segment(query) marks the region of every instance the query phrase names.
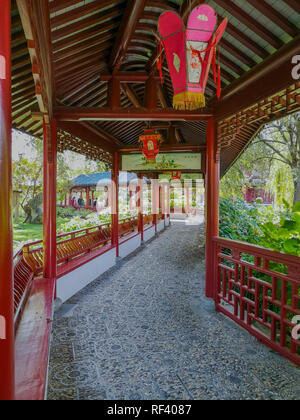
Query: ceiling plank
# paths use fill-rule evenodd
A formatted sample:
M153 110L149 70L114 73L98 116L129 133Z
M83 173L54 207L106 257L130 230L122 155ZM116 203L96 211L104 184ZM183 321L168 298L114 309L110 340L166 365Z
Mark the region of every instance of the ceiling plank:
M298 28L294 25L280 13L264 0L248 0L248 4L249 3L256 9L272 22L275 24L292 37L295 37L299 32Z
M215 0L216 3L250 29L260 37L271 45L276 49L280 48L284 43L278 38L264 26L262 25L250 15L231 1L223 0Z
M284 2L288 5L295 11L299 14L300 14L300 4L299 0L284 0Z

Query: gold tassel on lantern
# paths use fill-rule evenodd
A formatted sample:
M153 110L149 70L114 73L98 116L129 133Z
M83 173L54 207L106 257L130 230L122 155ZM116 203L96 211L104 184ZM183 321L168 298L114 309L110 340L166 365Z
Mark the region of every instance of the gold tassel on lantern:
M177 109L178 110L196 110L201 108L205 108L206 104L205 100L205 96L203 92L193 92L187 91L174 95L173 100L173 108Z

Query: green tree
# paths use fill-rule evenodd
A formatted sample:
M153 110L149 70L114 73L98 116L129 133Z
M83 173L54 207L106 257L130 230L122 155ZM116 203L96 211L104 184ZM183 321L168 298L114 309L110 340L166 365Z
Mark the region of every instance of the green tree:
M43 178L43 161L42 157L43 153L43 147L42 142L40 139L32 137L28 139L28 145L35 152L31 159L20 154L18 161L14 162L12 166L13 172L13 188L16 190L21 191L21 195L20 204L23 209L31 199L35 198L42 190Z
M266 125L264 129L259 133L253 144L263 144L268 148L272 155L262 155L259 159L267 159L271 161L273 169L273 178L277 193L282 200L290 201L290 194L292 198L290 204L300 201L300 113L296 113ZM292 182L292 184L289 183L289 178Z

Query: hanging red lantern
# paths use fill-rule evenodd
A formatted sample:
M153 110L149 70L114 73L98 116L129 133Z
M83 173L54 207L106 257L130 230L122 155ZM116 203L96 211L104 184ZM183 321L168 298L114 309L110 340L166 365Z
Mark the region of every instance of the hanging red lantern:
M163 13L160 17L158 24L158 30L162 40L174 89L173 107L177 109L188 110L193 110L205 107L205 95L204 95L210 69L213 66L214 79L218 87L218 96L220 93L220 80L216 80L220 75L220 70L216 71L216 49L219 42L222 37L227 25L227 19L226 17L214 33L217 18L214 9L208 5L204 4L193 9L189 16L186 29L181 17L177 13L169 11Z
M164 141L161 135L156 133L151 129L146 129L144 135L143 135L139 137L139 142L141 143L142 147L142 152L146 159L148 163L156 163L156 156L157 156L159 152L159 148L160 144Z
M180 180L182 175L182 172L178 171L175 171L171 173L171 176L172 180Z

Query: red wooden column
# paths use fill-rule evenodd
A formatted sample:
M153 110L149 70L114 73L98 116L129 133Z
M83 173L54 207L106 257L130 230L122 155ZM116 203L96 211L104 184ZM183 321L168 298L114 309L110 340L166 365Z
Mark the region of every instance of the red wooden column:
M145 240L144 239L144 235L143 210L143 176L142 174L138 174L138 198L137 202L138 212L138 230L141 235L141 241Z
M55 279L56 275L56 187L57 165L57 133L56 120L52 119L49 124L44 120L43 129L44 127L44 201L43 224L44 261L43 274L45 278Z
M119 152L114 152L113 165L111 175L111 199L112 203L111 208L112 232L112 244L116 249L116 257L119 258Z
M13 256L11 215L12 209L12 172L11 163L12 157L11 146L11 39L10 22L11 18L10 9L10 1L6 0L1 2L0 23L0 180L0 229L1 233L0 254L0 366L0 400L14 400L14 321L13 288Z
M171 189L169 182L166 188L166 193L167 197L166 198L166 208L167 216L169 219L170 215L170 205Z
M186 213L189 214L190 212L190 187L188 186L185 187L186 195Z
M88 187L86 187L86 206L84 207L89 208L90 206L90 188Z
M69 192L69 207L72 207L72 189L70 189Z
M166 202L165 202L166 200L165 195L166 185L163 183L161 186L161 203L162 217L163 221L165 219L166 211Z
M158 175L156 174L153 175L152 184L152 207L153 223L155 227L155 232L157 232L157 212L159 203L158 202Z
M220 169L218 156L216 155L215 128L214 119L212 118L208 121L207 128L207 137L206 160L206 177L205 181L206 189L205 187L206 195L206 297L213 298L215 293L214 278L214 267L215 263L214 248L212 238L219 235L219 173Z

